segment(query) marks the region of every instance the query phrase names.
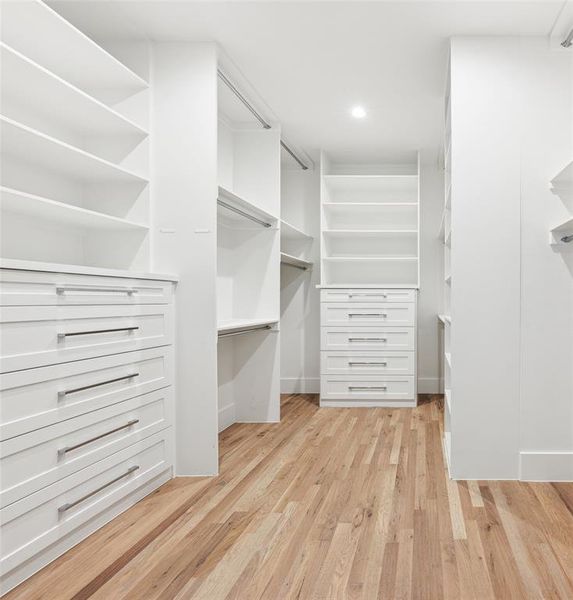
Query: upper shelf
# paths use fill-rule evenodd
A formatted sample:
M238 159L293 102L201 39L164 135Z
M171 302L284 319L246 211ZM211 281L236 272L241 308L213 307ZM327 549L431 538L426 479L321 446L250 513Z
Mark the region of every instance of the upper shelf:
M7 155L14 156L28 163L62 173L74 179L89 182L136 183L144 184L148 182L146 178L66 143L0 115L0 134L2 138L2 153Z
M297 240L304 241L312 239L311 235L306 233L300 229L281 219L280 223L281 225L281 236L286 239L291 240Z
M122 90L127 95L148 87L147 82L114 57L44 3L38 0L29 0L20 2L4 2L2 6L2 40L13 48L79 88L90 93L94 90Z
M80 135L132 135L142 139L148 134L145 130L96 99L6 45L0 42L0 61L2 65L1 92L3 104L15 106L24 105L36 114L50 114L50 119L57 121Z
M551 189L553 193L560 196L564 194L573 196L573 161L570 161L551 181Z
M248 330L253 330L267 326L270 327L274 326L278 324L278 319L268 318L251 318L247 319L241 318L237 318L220 321L217 323L218 334L226 334L239 331Z
M278 220L276 216L270 214L254 204L219 185L218 190L218 217L220 222L233 226L238 223L243 225L249 222L252 226L270 228L275 228Z
M418 175L325 175L324 179L329 189L336 191L366 191L371 192L382 191L386 192L393 191L416 191L418 186Z

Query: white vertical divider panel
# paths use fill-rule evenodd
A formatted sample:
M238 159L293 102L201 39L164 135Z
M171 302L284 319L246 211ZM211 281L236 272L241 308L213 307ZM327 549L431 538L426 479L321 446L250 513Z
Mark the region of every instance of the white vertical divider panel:
M153 238L153 268L177 272L180 278L177 292L176 373L176 475L182 476L215 475L218 470L217 408L216 243L217 151L217 57L215 44L207 43L155 43L152 49L153 128L152 169L154 185L152 190L154 223Z
M520 258L520 97L515 81L519 74L515 60L519 49L514 40L504 38L489 40L486 45L479 38L453 39L451 53L452 196L451 314L452 320L451 343L452 376L451 385L453 402L450 473L454 479L516 479L518 474L519 420Z

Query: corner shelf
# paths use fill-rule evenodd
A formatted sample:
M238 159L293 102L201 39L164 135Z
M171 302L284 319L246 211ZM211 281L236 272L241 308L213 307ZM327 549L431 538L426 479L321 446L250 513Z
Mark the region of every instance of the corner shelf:
M24 2L7 2L3 4L3 39L10 46L69 82L85 91L98 90L122 90L127 94L147 88L148 83L43 2L35 0Z
M3 214L10 213L24 215L30 218L61 225L68 225L79 228L94 230L147 232L150 228L146 225L134 222L95 211L60 202L2 186L0 186L0 206Z
M144 177L126 169L55 138L44 134L0 114L0 135L3 141L2 154L15 156L27 163L57 171L73 179L92 182L137 183L145 184L149 181Z
M34 113L41 114L52 107L58 107L56 120L81 135L132 136L142 139L147 136L148 132L106 105L8 46L0 41L0 59L3 69L3 75L1 81L1 92L5 104L10 95L14 93L14 104L25 99L27 109L31 109Z
M278 218L222 186L218 186L218 216L223 217L221 224L232 226L238 224L244 224L248 219L255 225L267 228L276 228Z
M292 266L304 270L310 269L313 265L313 263L309 261L302 259L296 257L291 255L284 252L280 253L281 260L281 264Z

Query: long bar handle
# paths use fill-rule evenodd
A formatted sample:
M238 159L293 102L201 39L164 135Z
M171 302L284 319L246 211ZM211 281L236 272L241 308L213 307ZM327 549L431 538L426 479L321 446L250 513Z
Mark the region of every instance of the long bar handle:
M57 334L58 338L62 339L67 337L88 335L109 333L120 332L129 332L139 330L139 326L132 326L128 327L96 330L85 331L71 332L61 332Z
M387 390L387 386L348 386L348 389L352 391L353 390L374 390L385 391Z
M380 297L387 298L387 294L383 293L349 293L348 295L350 298L355 297Z
M72 394L91 389L99 387L105 385L131 379L135 377L139 376L139 373L131 373L131 374L124 376L89 385L76 388L70 390L66 390L58 392L58 396L61 398L66 396Z
M132 295L138 293L138 290L135 288L121 287L116 287L112 286L108 287L76 286L62 285L58 285L56 288L56 293L60 295L68 291L85 291L103 293L124 293L128 295Z
M357 337L353 337L348 339L349 342L358 341L381 341L386 342L388 338L373 338Z
M132 419L123 425L115 428L104 433L79 443L72 446L64 447L57 450L59 458L70 452L87 445L120 431L128 428L135 424L139 423L139 419Z
M136 471L140 468L137 464L131 467L123 474L83 496L73 502L64 504L58 508L58 513L63 513L72 508L87 500L117 482L127 477L132 473Z
M349 361L348 364L350 366L387 366L387 362L373 362Z
M350 317L357 317L355 316L361 317L359 316L366 317L388 317L387 313L348 313L349 318Z

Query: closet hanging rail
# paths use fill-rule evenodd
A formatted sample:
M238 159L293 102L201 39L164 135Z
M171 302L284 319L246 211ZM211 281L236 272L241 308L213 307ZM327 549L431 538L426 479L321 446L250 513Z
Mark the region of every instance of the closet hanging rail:
M272 325L264 325L262 326L250 327L241 329L239 330L221 333L218 336L219 338L235 336L253 332L255 331L268 330L272 329Z
M569 243L573 242L573 235L566 235L561 238L561 242L565 243Z
M217 72L219 78L259 122L263 127L265 129L269 129L272 127L249 102L241 93L222 71L220 68ZM280 144L291 157L300 165L303 170L308 170L308 167L282 139Z
M219 205L226 209L236 213L248 219L261 225L266 228L271 228L272 224L256 217L238 208L233 206L218 198L217 201L218 205Z

